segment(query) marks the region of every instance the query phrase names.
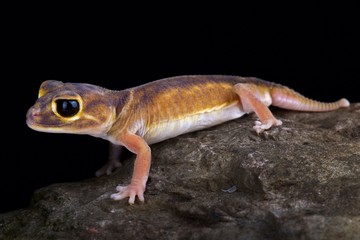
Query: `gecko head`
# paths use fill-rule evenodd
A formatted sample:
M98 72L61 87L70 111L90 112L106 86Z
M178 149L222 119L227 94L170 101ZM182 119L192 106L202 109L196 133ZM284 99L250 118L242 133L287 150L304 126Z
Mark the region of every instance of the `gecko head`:
M115 117L115 110L112 103L113 99L109 90L94 85L82 83L65 83L53 80L47 80L42 83L39 90L38 98L35 103L28 111L26 117L26 122L29 127L35 130L43 132L62 133L90 134L96 136L102 136L110 127Z

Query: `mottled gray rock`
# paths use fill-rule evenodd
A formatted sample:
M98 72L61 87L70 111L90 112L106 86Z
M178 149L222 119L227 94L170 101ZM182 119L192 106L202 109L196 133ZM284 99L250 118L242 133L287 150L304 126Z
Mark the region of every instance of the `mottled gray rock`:
M145 204L128 205L127 201L114 202L109 197L118 183L128 183L131 176L133 159L127 160L124 166L110 176L90 179L81 182L51 185L34 193L31 207L0 215L0 239L7 239L202 239L360 239L360 104L353 104L351 108L325 113L301 113L274 109L274 114L283 121L283 126L274 128L258 137L251 128L256 115L249 115L237 120L209 129L184 135L152 146L153 162L145 196L146 200Z

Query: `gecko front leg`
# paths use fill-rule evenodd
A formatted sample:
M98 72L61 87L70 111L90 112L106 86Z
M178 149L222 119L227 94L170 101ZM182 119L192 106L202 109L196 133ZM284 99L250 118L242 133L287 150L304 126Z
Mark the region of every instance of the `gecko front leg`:
M129 203L134 204L136 195L142 203L144 200L144 193L146 186L147 179L148 179L151 162L151 152L150 148L143 138L137 135L131 133L127 133L120 136L119 142L130 151L137 155L134 164L134 169L131 181L129 185L125 186L119 185L116 189L119 193L112 194L111 198L115 200L120 200L129 197Z
M106 174L106 175L110 175L115 169L121 167L122 165L120 161L120 156L122 152L123 148L123 146L110 143L109 148L109 159L108 161L103 167L96 171L95 175L98 177L99 177Z

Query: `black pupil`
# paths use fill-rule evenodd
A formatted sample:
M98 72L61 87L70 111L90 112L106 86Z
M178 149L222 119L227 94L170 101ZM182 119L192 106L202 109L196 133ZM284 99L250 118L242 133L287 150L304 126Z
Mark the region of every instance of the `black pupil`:
M77 100L58 99L56 102L57 111L61 116L65 117L69 117L73 116L79 112L79 104Z

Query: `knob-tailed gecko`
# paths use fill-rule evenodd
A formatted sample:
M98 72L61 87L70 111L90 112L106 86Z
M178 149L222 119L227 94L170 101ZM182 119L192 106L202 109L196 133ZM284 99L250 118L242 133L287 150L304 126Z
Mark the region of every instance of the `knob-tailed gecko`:
M343 99L330 103L323 103L309 99L284 86L255 78L220 75L190 75L172 77L151 82L137 87L116 91L85 83L65 83L53 80L44 81L40 86L38 98L33 106L27 112L27 125L37 131L57 133L87 134L110 141L112 149L108 163L95 174L98 176L111 173L115 168L120 166L118 155L122 145L136 155L132 178L129 185L116 187L117 192L111 195L112 199L119 200L129 197L129 203L134 204L136 195L140 201L144 202L144 193L149 174L151 161L151 151L149 145L186 133L203 129L240 117L245 114L255 112L258 118L253 128L258 134L274 126L278 126L283 123L274 116L267 106L271 105L285 109L301 111L329 111L349 106L348 100Z

